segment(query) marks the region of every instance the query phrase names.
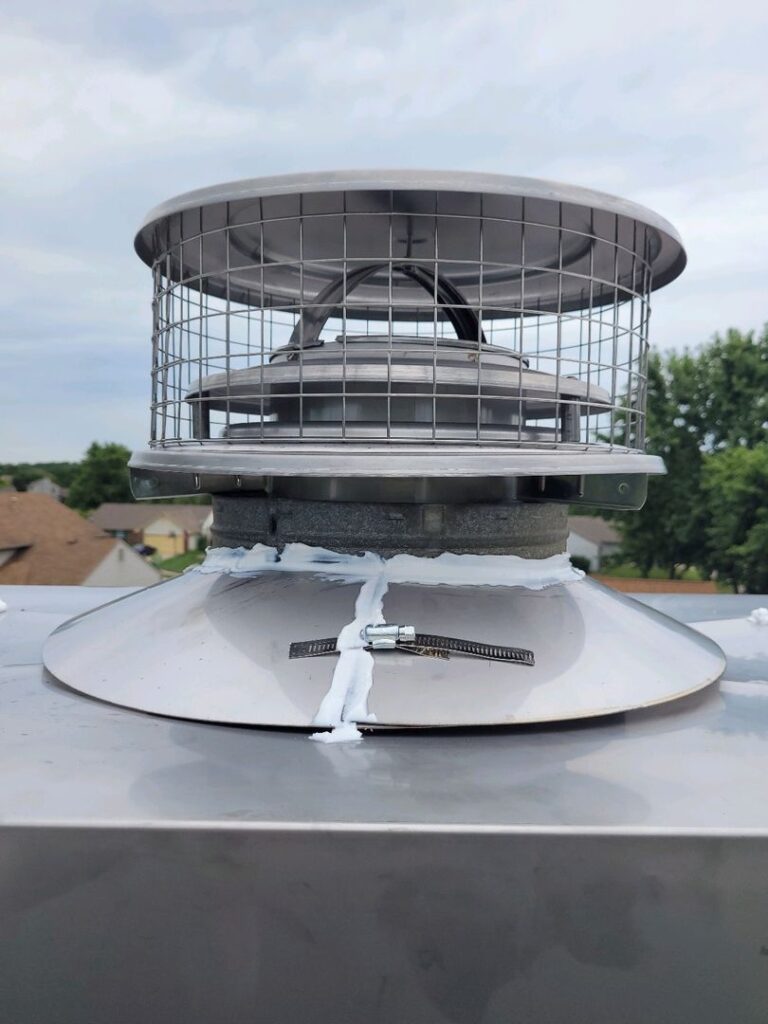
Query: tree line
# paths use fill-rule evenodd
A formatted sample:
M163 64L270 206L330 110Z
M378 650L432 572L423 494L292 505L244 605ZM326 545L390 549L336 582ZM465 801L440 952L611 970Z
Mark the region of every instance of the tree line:
M20 491L26 491L35 480L48 477L61 486L68 489L66 504L82 512L89 512L105 502L131 502L135 500L131 492L127 464L131 454L128 448L118 443L110 442L103 443L92 442L81 462L59 462L8 464L0 464L0 475L9 476L14 487ZM183 498L161 499L167 502L206 504L210 502L209 496L192 496Z
M651 354L648 367L647 450L664 458L668 475L650 478L647 503L641 511L619 516L624 557L634 562L645 576L655 566L664 569L672 579L683 567L694 566L707 576L714 574L737 590L760 593L768 591L768 324L761 333L732 330L695 350Z
M134 500L130 487L127 463L131 453L124 445L110 442L105 443L93 442L80 462L51 462L8 464L0 465L0 473L10 478L17 491L26 491L31 483L46 476L68 491L66 503L77 510L90 511L105 501L114 502L125 502Z

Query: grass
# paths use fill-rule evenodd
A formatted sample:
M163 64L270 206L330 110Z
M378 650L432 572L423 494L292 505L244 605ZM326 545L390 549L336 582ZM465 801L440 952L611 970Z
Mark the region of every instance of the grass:
M201 551L192 551L183 553L164 560L153 559L155 566L163 571L175 572L179 573L191 565L199 564L205 558L205 553Z

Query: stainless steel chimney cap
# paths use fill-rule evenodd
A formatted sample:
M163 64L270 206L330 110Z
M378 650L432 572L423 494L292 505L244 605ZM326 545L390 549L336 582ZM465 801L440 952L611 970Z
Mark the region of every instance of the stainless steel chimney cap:
M686 257L678 235L666 220L636 204L591 190L527 178L472 173L395 170L328 172L247 180L192 192L165 203L150 214L136 239L136 249L153 270L153 355L150 450L132 457L134 491L139 497L252 488L265 478L322 476L386 478L475 477L613 477L618 489L607 503L638 508L642 488L624 478L664 472L660 459L644 454L650 293L682 272Z

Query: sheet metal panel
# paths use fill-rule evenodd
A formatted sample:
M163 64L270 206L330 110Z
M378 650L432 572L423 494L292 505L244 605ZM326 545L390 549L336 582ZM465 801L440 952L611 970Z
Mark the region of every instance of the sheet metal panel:
M380 829L362 832L316 828L296 832L275 828L61 829L53 837L33 828L11 829L2 838L5 885L0 893L4 926L0 935L0 1019L7 1022L129 1024L172 1021L186 1024L338 1022L452 1024L531 1022L763 1024L766 1018L766 853L763 839L736 837L420 832Z

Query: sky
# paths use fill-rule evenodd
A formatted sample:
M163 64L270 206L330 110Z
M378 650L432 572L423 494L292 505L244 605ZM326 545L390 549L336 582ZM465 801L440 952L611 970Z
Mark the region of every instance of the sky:
M690 261L682 278L655 295L649 337L657 348L694 346L729 328L760 329L768 314L768 3L739 0L614 3L513 0L348 2L197 0L13 4L0 0L0 462L78 459L92 440L119 441L135 449L145 446L149 426L150 272L133 253L133 238L147 210L171 195L218 182L276 173L339 168L402 167L475 170L548 178L606 191L643 203L671 220L683 237Z

